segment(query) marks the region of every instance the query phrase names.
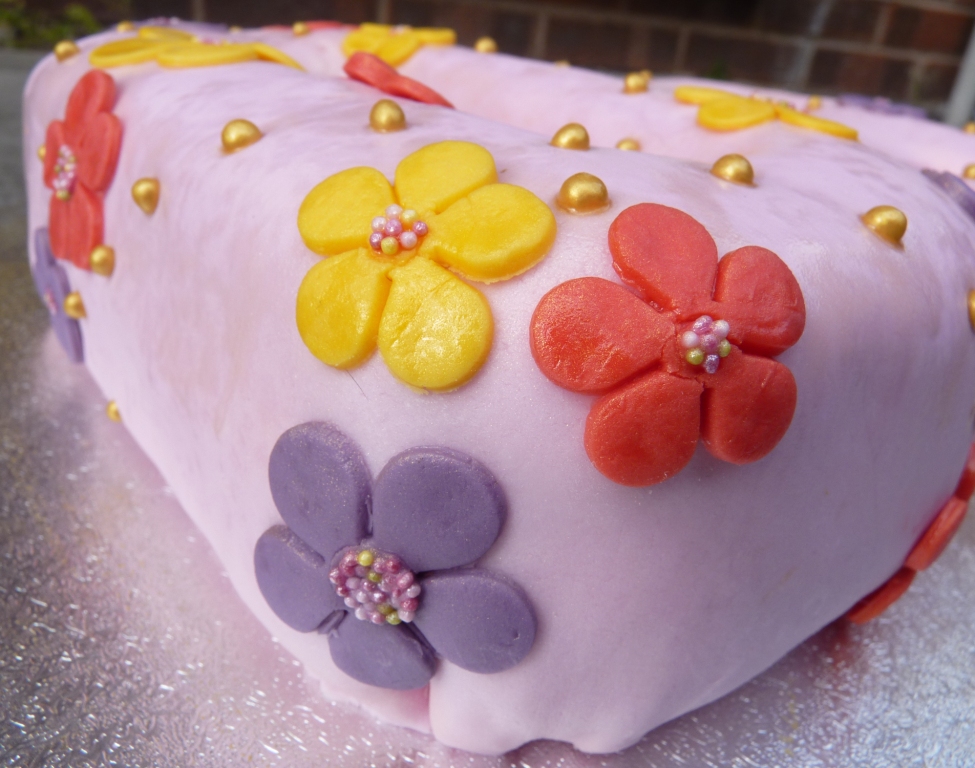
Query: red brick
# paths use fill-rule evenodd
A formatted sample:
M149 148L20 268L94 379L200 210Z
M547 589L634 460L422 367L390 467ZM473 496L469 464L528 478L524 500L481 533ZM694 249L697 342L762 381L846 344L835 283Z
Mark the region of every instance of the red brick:
M971 34L973 21L970 16L955 13L934 11L905 7L895 7L885 42L888 46L927 51L933 51L950 54L962 54Z
M685 69L700 76L774 84L782 81L783 76L794 66L797 51L794 47L770 43L729 39L707 35L697 34L692 36L688 46Z
M945 101L949 98L959 67L946 65L930 65L925 67L921 75L914 98L920 101Z
M820 50L814 58L808 85L810 89L828 92L850 92L884 96L897 100L906 100L909 80L909 62L870 55L846 53Z
M574 65L597 68L606 68L620 71L628 69L628 53L630 38L630 29L618 24L606 24L560 19L552 19L549 23L547 48L544 55L546 59L555 60L567 59Z
M823 38L868 42L872 40L880 13L882 7L881 3L864 0L847 0L834 5L824 25Z

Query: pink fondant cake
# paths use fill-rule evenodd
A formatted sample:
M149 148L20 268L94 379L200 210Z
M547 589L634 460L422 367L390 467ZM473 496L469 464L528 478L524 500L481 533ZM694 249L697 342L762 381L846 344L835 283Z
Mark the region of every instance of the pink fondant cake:
M321 683L323 692L467 750L496 754L537 738L560 739L592 753L623 748L657 725L733 690L838 616L864 622L879 614L936 558L960 523L975 481L970 413L975 386L975 224L956 155L924 155L912 131L949 134L961 154L973 138L917 120L894 141L904 119L827 105L820 120L760 100L685 90L690 105L673 101L669 86L624 95L618 78L452 48L443 30L358 30L311 24L296 29L237 32L174 26L121 30L63 46L39 64L26 87L24 132L32 267L61 342L90 373L216 550L243 601ZM576 128L548 139L568 121L585 123L596 146L636 137L647 152L591 148ZM741 129L714 134L694 123L716 115Z

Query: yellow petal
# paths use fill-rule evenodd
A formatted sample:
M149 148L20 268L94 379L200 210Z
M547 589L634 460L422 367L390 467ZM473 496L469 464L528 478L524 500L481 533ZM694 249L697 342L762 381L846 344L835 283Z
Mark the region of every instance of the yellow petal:
M220 44L186 43L167 48L156 57L160 66L171 68L185 68L224 65L256 60L258 55L253 45L245 44Z
M530 268L546 254L553 244L556 233L555 218L548 206L532 193L520 187L506 184L492 184L476 190L467 197L460 200L429 222L430 232L423 240L420 253L449 266L469 278L484 282L490 282L510 278Z
M258 42L252 45L259 59L265 61L277 63L303 71L305 70L299 63L278 49L263 43Z
M296 309L296 321L301 338L315 356L327 364L339 368L351 368L363 362L375 348L380 319L390 288L390 282L387 276L392 264L375 258L365 249L361 248L320 261L306 275L299 288Z
M478 188L497 181L497 173L493 159L489 152L477 144L460 141L443 141L422 148L403 159L396 168L395 179L396 192L401 205L427 215L442 212L455 202Z
M732 131L747 128L774 119L776 115L775 108L767 102L731 95L705 102L699 107L697 121L702 127L720 131Z
M394 67L406 62L422 45L417 35L410 31L388 35L374 52L379 58Z
M776 105L775 109L778 116L783 122L800 127L818 131L845 139L858 140L858 131L841 123L799 112L785 105Z
M170 27L152 26L141 26L138 31L138 36L142 38L154 40L179 41L192 41L196 39L194 35L188 32Z
M736 95L730 92L713 88L698 86L680 86L674 90L674 96L677 101L689 104L702 104L715 99Z
M461 385L474 375L488 357L493 337L493 322L489 305L480 292L463 282L446 270L420 256L391 271L392 285L379 328L378 345L383 358L394 375L412 386L432 390L447 390Z
M423 45L452 45L456 43L456 34L454 30L449 28L417 28L412 31Z
M368 23L362 25L348 34L343 41L342 46L343 54L348 58L354 53L360 51L375 53L383 43L391 34L391 27L387 25L372 24Z
M298 216L298 228L305 243L311 250L324 255L333 255L364 246L368 243L373 218L384 213L387 206L395 202L392 189L386 178L376 169L365 167L355 167L329 177L312 189L302 202Z
M102 68L109 68L126 65L138 64L153 60L161 53L174 45L173 41L164 41L132 37L112 41L96 48L89 54L89 61L92 66Z

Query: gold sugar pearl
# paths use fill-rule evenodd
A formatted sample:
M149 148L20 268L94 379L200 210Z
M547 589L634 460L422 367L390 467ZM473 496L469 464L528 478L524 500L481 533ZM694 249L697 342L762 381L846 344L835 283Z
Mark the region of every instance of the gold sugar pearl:
M58 61L62 62L80 53L80 50L76 44L76 43L70 40L62 40L55 45L53 51Z
M86 317L86 310L81 295L76 290L68 293L63 302L63 310L68 317L75 320L79 320Z
M91 270L97 274L107 277L112 275L115 267L115 253L113 247L102 244L95 247L91 252L89 262Z
M616 143L616 149L627 151L639 151L641 148L639 141L633 138L625 138Z
M873 208L861 216L862 222L877 235L895 245L900 245L907 228L907 216L900 210L890 205L881 205Z
M566 59L561 59L553 62L554 66L561 67L570 67L570 62Z
M122 33L135 31L135 25L130 21L121 21L116 26L116 31Z
M737 184L752 185L754 180L754 171L750 162L743 156L739 154L728 154L718 159L711 168L711 173L717 177Z
M587 130L581 124L575 123L569 123L560 128L554 135L550 143L553 146L565 149L578 150L588 150L590 147L590 139Z
M394 101L390 99L383 99L376 102L371 109L369 117L370 127L375 131L381 133L394 132L404 130L407 126L404 110Z
M40 160L44 161L46 157L46 145L41 145L37 150L37 155Z
M821 96L813 95L808 98L806 106L807 111L819 110L822 106L822 101Z
M975 290L969 290L967 297L968 314L970 325L975 332Z
M122 419L120 411L116 401L112 400L107 403L105 410L107 417L114 422L121 422Z
M158 180L154 178L141 178L134 183L131 191L132 197L136 204L147 214L152 215L157 207L159 201L160 189L160 185Z
M571 213L578 214L594 213L608 208L610 204L607 188L602 180L592 174L581 172L571 176L563 183L557 196L556 201L559 207Z
M975 121L970 121L965 124L963 129L965 133L971 134L975 134Z
M229 32L234 34L239 33L243 31L241 26L235 25L231 25L228 29Z
M495 53L499 50L496 41L492 38L488 36L484 36L475 41L474 50L479 53Z
M306 22L298 21L300 22L295 22L292 26L292 30L294 35L299 36L307 35L311 31L310 28Z
M969 164L964 167L962 172L962 176L966 179L975 179L975 164Z
M642 93L648 91L651 74L648 70L636 72L630 72L625 76L624 81L623 92L627 94Z
M221 137L222 146L225 152L234 152L254 144L263 137L263 133L254 123L245 119L234 119L227 123L222 130Z

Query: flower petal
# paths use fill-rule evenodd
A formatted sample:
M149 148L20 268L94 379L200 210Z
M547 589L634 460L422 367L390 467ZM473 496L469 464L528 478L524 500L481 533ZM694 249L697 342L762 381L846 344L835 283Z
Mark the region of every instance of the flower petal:
M380 320L390 289L390 281L387 276L391 265L372 256L363 248L319 261L304 277L297 293L296 320L301 338L313 354L328 365L345 369L354 367L364 361L375 349Z
M60 120L54 120L48 126L45 139L45 153L43 163L44 185L53 190L53 183L57 175L54 169L58 161L58 156L61 146L66 143L64 125Z
M421 604L415 618L416 625L439 655L462 668L479 673L496 673L512 667L524 659L533 646L536 633L536 618L531 603L519 587L494 574L480 569L461 569L435 574L422 580Z
M429 233L423 240L420 253L448 266L471 279L486 282L508 279L529 269L544 257L554 242L556 234L555 218L548 206L528 190L508 184L489 184L458 200L429 222Z
M493 321L489 305L480 292L463 282L446 270L421 257L415 257L405 266L391 270L392 285L379 327L378 345L383 358L394 375L412 386L433 390L447 390L461 385L473 376L485 361L490 350L493 337Z
M281 64L304 72L304 67L295 60L283 52L276 48L265 43L257 42L252 44L255 52L259 60Z
M94 192L104 192L109 186L114 175L121 146L122 134L122 125L114 114L107 112L101 112L92 117L85 125L77 148L77 176L80 182Z
M703 402L703 421L701 431L705 446L717 458L736 464L750 463L764 457L777 445L788 429L795 411L797 392L795 380L788 368L774 360L733 352L721 365L705 392Z
M686 85L677 87L674 91L674 97L679 102L689 104L702 104L717 99L724 98L730 96L736 96L732 92L708 87Z
M329 562L340 548L357 543L367 535L368 505L371 482L370 472L357 446L345 435L332 425L320 422L307 422L287 430L276 442L269 460L269 480L272 497L285 523L303 541Z
M444 141L426 146L404 158L398 165L395 175L395 187L401 205L416 210L422 214L441 213L454 203L480 187L498 181L494 160L489 152L477 144L461 141Z
M700 396L703 386L694 380L680 378L661 371L655 371L603 396L593 406L586 422L585 445L588 456L597 469L610 480L627 486L643 486L655 484L675 475L690 461L697 445L700 427Z
M254 562L257 582L263 596L276 615L292 628L307 633L317 628L334 612L345 608L329 579L329 563L305 543L286 526L278 525L267 530L259 539L255 547Z
M906 593L914 579L916 572L909 568L903 566L895 574L876 590L862 599L849 610L845 617L854 624L864 624L880 616L901 597Z
M81 77L70 94L66 108L65 119L66 132L69 136L83 127L85 123L98 113L110 111L114 105L116 92L114 79L106 73L99 70L92 70Z
M35 261L32 265L32 273L38 293L50 311L52 327L59 342L73 363L82 363L84 358L82 333L79 322L68 317L64 312L63 303L70 290L70 284L65 270L56 262L50 250L48 230L40 227L35 233Z
M183 44L168 46L157 54L156 60L160 66L168 68L189 68L232 64L257 60L258 54L253 45L243 44L209 44L188 42Z
M415 80L401 75L391 66L375 55L361 51L352 54L342 69L351 78L371 86L391 95L404 97L420 102L453 108L452 104L430 88Z
M664 343L675 334L670 321L622 286L599 278L579 278L558 285L542 298L533 314L530 329L531 350L537 364L547 377L560 386L578 392L601 392L660 361Z
M714 299L722 306L715 311L716 315L728 321L731 329L728 338L746 352L774 356L795 344L803 332L805 321L805 307L801 288L786 264L772 251L756 246L746 246L724 256L719 263Z
M395 67L407 61L422 45L421 40L414 34L407 32L389 34L373 53L388 64Z
M779 119L788 124L855 141L858 139L858 130L841 123L800 112L781 104L777 104L774 108Z
M64 202L52 194L49 210L49 219L51 250L57 258L69 261L83 269L89 269L90 253L95 246L101 244L103 235L103 217L102 204L99 198L80 183L76 183L70 198Z
M374 54L388 37L392 34L392 27L386 24L364 23L349 33L344 39L342 45L342 51L347 58L360 51Z
M305 243L312 251L324 255L334 255L365 246L371 233L371 221L375 217L382 214L389 205L395 202L392 189L386 178L377 170L367 167L355 167L330 176L311 190L301 204L298 216L298 228Z
M756 99L732 95L721 98L709 99L700 105L696 121L703 127L718 131L733 131L743 129L775 119L776 111L772 104Z
M436 661L431 651L408 626L377 625L346 615L339 625L327 633L332 659L336 666L352 678L369 685L398 690L411 690L421 688L428 683L434 672Z
M139 64L154 60L160 53L178 43L171 40L155 40L136 37L115 40L97 47L89 54L89 62L92 66L100 68L110 68L127 65Z
M407 450L390 460L376 480L373 496L372 513L373 543L378 549L397 553L413 571L422 572L471 564L488 551L498 537L506 516L507 504L503 491L491 472L481 464L463 453L440 447L426 447Z
M702 310L711 297L717 272L717 251L714 241L704 227L688 214L676 209L657 204L643 203L624 210L612 223L609 233L609 243L614 259L614 267L623 280L639 290L645 298L668 310L675 311L684 318Z

